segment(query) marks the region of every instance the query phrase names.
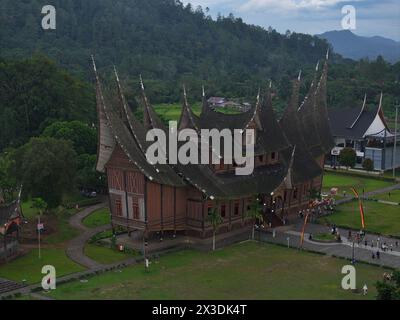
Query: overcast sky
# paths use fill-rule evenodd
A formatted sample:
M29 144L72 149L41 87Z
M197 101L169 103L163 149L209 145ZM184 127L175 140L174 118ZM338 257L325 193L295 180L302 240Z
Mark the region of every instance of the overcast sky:
M332 30L341 30L342 11L342 7L346 5L353 5L356 10L356 30L351 31L357 34L364 36L373 36L377 35L391 38L400 42L400 0L357 0L353 1L335 0L183 0L184 4L190 2L194 6L200 5L204 8L209 7L211 16L216 17L218 13L225 15L232 13L237 17L241 17L247 23L259 25L266 27L271 26L282 33L288 29L292 31L313 34L317 34Z

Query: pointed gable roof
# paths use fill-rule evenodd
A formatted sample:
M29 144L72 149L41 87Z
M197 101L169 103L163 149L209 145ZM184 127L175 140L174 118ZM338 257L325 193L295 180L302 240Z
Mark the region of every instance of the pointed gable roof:
M321 142L321 147L325 154L331 151L335 144L332 135L330 125L328 109L327 104L327 86L328 64L328 60L326 59L320 80L316 89L315 106L316 123L319 137Z
M280 126L285 134L290 143L295 149L292 156L287 152L283 154L287 159L291 159L292 163L290 167L292 172L291 176L293 184L298 184L316 177L321 174L322 171L320 167L311 155L308 149L302 133L302 127L297 110L299 99L300 77L293 82L293 88L291 97L282 117L279 122Z
M193 112L189 104L188 105L186 90L185 86L183 86L183 101L181 114L178 126L178 130L180 130L188 128L193 129L197 131L199 131L198 118Z
M318 69L318 64L315 72L314 77L309 89L308 93L305 98L298 110L299 117L300 121L301 130L303 134L304 140L312 156L316 158L324 154L324 151L321 146L321 141L318 130L318 124L317 126L318 119L315 111L316 97L316 93L315 95L317 85L316 81L316 77Z
M268 153L282 150L289 147L289 142L277 120L273 107L272 102L271 88L268 88L263 96L261 103L259 103L258 111L258 115L257 115L261 125L261 130L258 130L257 133L256 149L261 150L265 153Z

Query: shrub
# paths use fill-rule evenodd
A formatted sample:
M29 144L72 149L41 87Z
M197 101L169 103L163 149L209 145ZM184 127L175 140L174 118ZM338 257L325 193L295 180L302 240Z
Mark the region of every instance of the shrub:
M374 162L370 159L368 158L364 160L362 165L364 170L369 171L367 172L372 171L374 170Z
M339 161L342 166L346 166L347 168L351 167L352 168L355 166L357 158L356 152L351 148L345 148L341 150L339 157Z

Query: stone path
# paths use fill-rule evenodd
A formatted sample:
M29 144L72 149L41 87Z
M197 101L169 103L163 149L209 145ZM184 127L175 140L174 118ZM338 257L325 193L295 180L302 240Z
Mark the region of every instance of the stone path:
M400 268L400 247L395 246L395 241L398 241L400 245L400 240L388 237L375 235L366 233L366 239L368 243L366 247L363 242L359 245L355 243L355 255L356 261L361 261L376 264L383 267ZM303 249L318 252L333 256L345 258L351 260L353 248L352 250L353 243L347 239L348 229L339 229L343 243L322 243L308 240L309 234L325 233L330 231L330 228L326 226L315 224L308 224L306 228L305 240L303 245ZM291 247L300 248L300 243L302 224L299 223L293 226L292 230L282 230L282 232L277 229L275 239L271 232L262 231L259 236L262 241L281 244L287 246L289 241L289 246ZM384 252L379 249L380 255L380 259L372 259L372 254L378 252L377 243L378 237L381 245L384 241L388 245L393 244L393 251L388 251ZM374 240L374 247L371 247L371 241ZM358 231L352 230L353 233Z
M67 246L66 251L67 256L72 260L77 263L85 267L90 269L97 268L102 266L101 264L91 259L84 254L84 248L89 239L95 235L99 233L107 230L111 228L110 224L105 225L94 228L88 228L82 224L82 221L93 212L106 206L106 203L103 203L87 208L71 217L69 222L71 226L83 232L78 236L70 241Z
M381 194L400 189L400 184L396 184L385 188L379 189L372 191L364 193L364 195L360 194L361 196L361 198L369 198L373 196ZM342 198L338 200L336 200L336 205L338 205L350 202L354 200L355 198L354 196L348 195L347 196Z

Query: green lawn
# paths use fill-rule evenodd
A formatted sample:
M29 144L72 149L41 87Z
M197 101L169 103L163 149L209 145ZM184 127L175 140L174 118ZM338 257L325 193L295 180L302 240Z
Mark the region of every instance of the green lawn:
M85 248L85 255L94 260L102 264L110 264L122 261L128 258L133 256L132 254L128 254L114 250L101 246L94 244L87 244Z
M48 244L57 244L65 242L70 240L75 237L79 235L79 231L70 226L69 221L71 214L66 210L64 209L56 213L57 217L57 227L56 225L57 231L54 233L49 235L44 238L44 242Z
M19 282L25 279L29 283L39 283L44 275L41 272L42 267L46 265L53 265L56 269L56 275L60 276L84 270L84 268L71 261L66 255L64 249L41 249L42 256L40 260L38 257L38 251L36 248L24 256L0 266L0 278L10 279Z
M400 236L400 207L398 206L383 204L372 201L364 201L365 221L367 231L384 234L387 235ZM352 202L340 205L336 208L336 212L330 216L321 218L319 222L324 223L335 224L339 226L356 229L361 229L361 220L357 201L352 201Z
M105 225L110 223L110 213L109 208L103 208L95 211L83 220L83 224L87 227L90 228L94 228L100 226Z
M36 218L38 214L37 209L34 209L32 206L32 202L31 200L21 201L21 206L24 217L28 220L30 220Z
M320 233L313 235L313 237L314 240L323 241L334 241L336 240L336 236L330 233Z
M179 121L181 113L182 108L182 104L180 103L176 103L172 104L158 104L153 106L156 112L161 118L166 120L169 121ZM196 115L200 115L201 111L201 104L202 103L198 102L190 105L193 111ZM235 114L239 113L236 109L230 108L223 108L225 109L221 109L218 111L227 114Z
M383 200L387 201L400 203L400 190L394 190L396 191L392 191L389 193L382 194L373 196L372 198L377 199ZM399 209L400 211L400 206Z
M368 265L357 264L357 284L359 289L366 283L370 289L367 297L341 289L341 268L349 263L344 260L287 248L279 246L252 242L245 242L215 252L207 253L197 251L187 250L169 254L151 263L149 272L145 272L143 265L136 265L117 271L109 272L89 278L87 283L77 281L58 286L56 290L47 295L57 299L218 299L374 299L376 292L374 286L375 282L381 278L385 269Z
M387 181L374 178L341 174L329 172L325 172L323 183L323 192L329 192L331 188L338 188L338 194L339 196L343 195L343 191L346 191L346 195L353 195L353 194L350 188L354 186L361 195L363 190L367 192L383 188L390 186L394 184L394 182Z

